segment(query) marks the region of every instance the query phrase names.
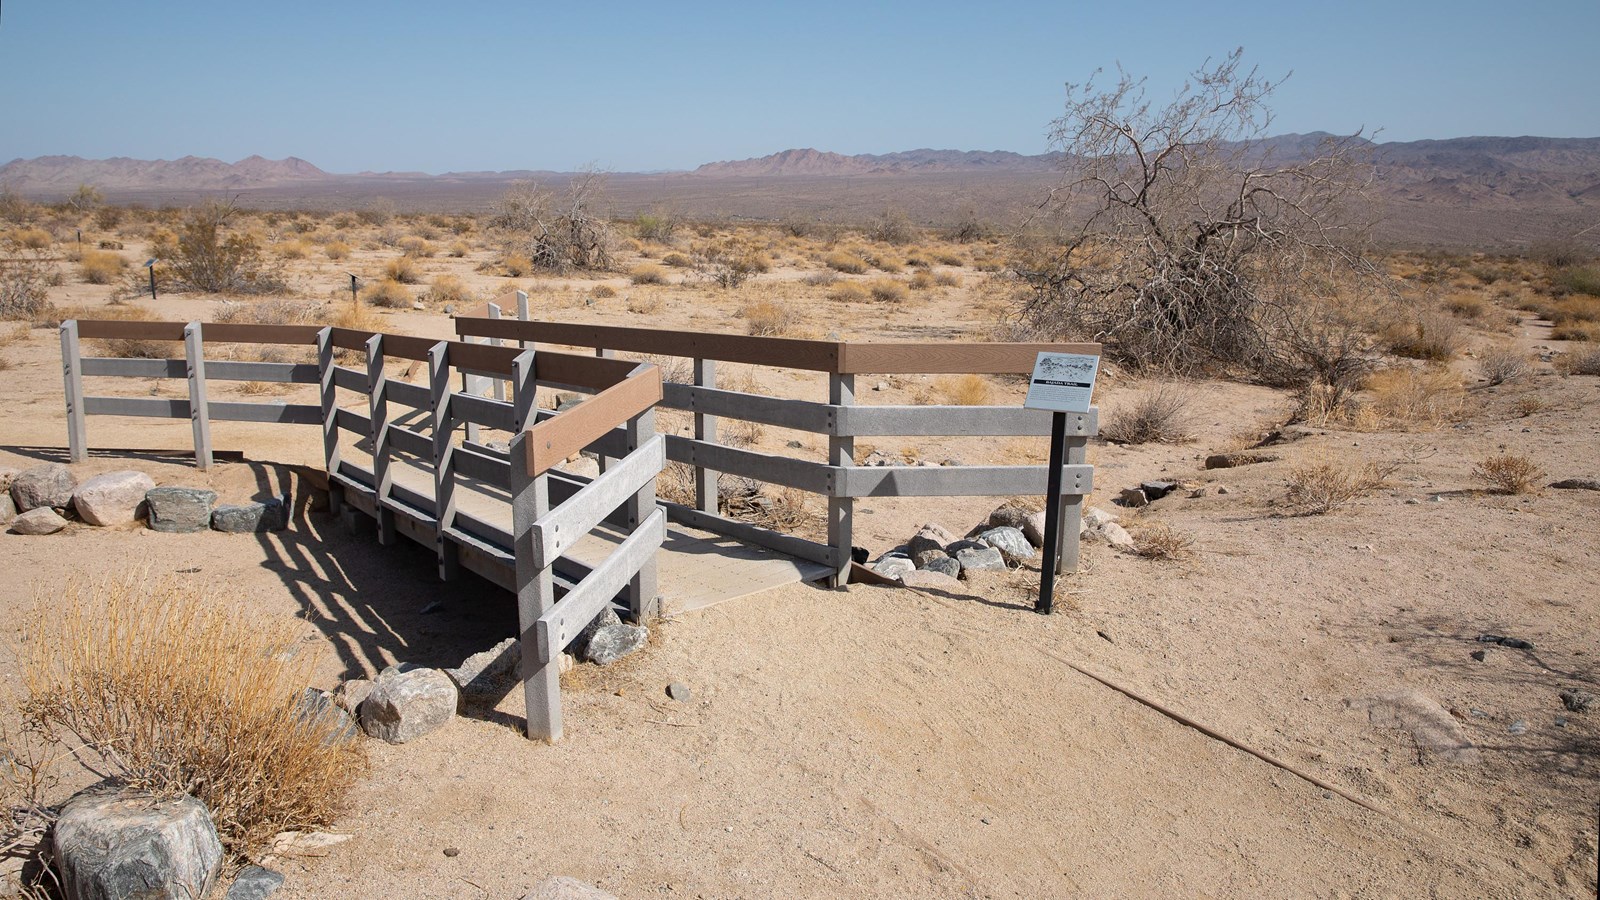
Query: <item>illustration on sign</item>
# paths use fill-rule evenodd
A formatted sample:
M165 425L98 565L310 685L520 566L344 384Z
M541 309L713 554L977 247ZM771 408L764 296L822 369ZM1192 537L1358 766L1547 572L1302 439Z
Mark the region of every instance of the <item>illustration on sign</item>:
M1041 352L1036 361L1024 407L1062 412L1088 412L1099 361L1098 355Z

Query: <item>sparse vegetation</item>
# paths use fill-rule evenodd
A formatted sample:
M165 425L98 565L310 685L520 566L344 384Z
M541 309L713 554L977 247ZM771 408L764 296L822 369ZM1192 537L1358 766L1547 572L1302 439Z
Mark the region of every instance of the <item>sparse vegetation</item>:
M1288 472L1288 499L1305 515L1322 515L1333 511L1384 486L1393 470L1362 459L1327 456L1291 467Z
M942 376L933 383L933 393L936 400L945 405L972 406L990 405L993 401L994 389L992 382L983 376L975 374L962 374L960 375Z
M629 280L636 285L657 285L665 283L666 278L665 272L660 266L652 264L641 264L629 269Z
M1572 375L1600 375L1600 347L1576 348L1560 357L1558 363L1558 368L1563 374Z
M386 278L368 285L361 293L363 301L374 306L392 308L409 308L414 302L412 295L400 281Z
M1512 495L1524 494L1537 487L1545 472L1526 456L1507 452L1488 456L1480 461L1470 473L1473 478L1487 487L1492 493Z
M384 279L404 284L418 284L422 279L413 259L408 256L402 256L390 260L384 265L383 275Z
M1500 385L1518 381L1526 377L1531 369L1527 354L1507 346L1501 346L1490 350L1481 355L1478 361L1480 370L1490 385Z
M868 268L867 262L855 254L843 251L836 251L825 256L825 264L831 269L848 274L861 274L866 272Z
M249 232L229 231L228 224L237 212L233 204L213 201L190 210L167 259L174 283L178 288L205 292L264 293L280 291L285 286L276 272L265 265L256 239Z
M1191 399L1189 391L1176 385L1163 384L1145 392L1131 402L1114 408L1100 429L1102 437L1109 442L1129 444L1158 443L1179 443L1189 438L1190 407Z
M98 285L106 285L115 283L127 268L127 262L122 256L110 251L91 250L84 252L79 261L80 274L85 282Z
M906 283L888 278L879 278L873 280L867 285L867 289L872 299L882 303L899 303L907 299L909 292Z
M1165 523L1151 522L1140 527L1135 537L1134 553L1140 557L1165 561L1178 561L1192 556L1195 539L1193 533L1176 529Z
M783 336L792 333L798 325L801 318L798 310L787 304L765 299L759 299L746 304L740 311L741 317L745 319L747 333L756 336Z
M492 226L501 232L507 255L525 258L538 269L562 272L574 270L607 271L613 268L615 235L610 224L595 208L601 201L603 179L598 172L590 172L572 180L563 196L558 196L532 182L517 183L498 203Z

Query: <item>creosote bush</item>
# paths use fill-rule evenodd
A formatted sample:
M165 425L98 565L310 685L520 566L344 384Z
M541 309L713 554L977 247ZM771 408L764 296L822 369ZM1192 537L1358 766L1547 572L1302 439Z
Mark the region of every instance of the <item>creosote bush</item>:
M334 739L332 717L314 721L301 716L297 701L311 679L316 659L304 649L293 618L266 619L216 604L200 584L133 573L100 581L76 580L41 601L29 619L21 651L25 694L19 706L25 730L67 751L91 770L110 774L130 788L166 797L189 793L207 806L227 853L237 858L259 850L278 832L309 829L331 824L365 763L361 742Z
M268 293L281 291L285 286L277 272L265 266L258 242L248 233L229 230L228 224L236 211L231 203L209 202L190 210L173 245L162 258L167 260L175 288L215 293ZM153 239L152 247L160 246Z
M1527 493L1535 488L1546 473L1527 457L1507 452L1488 456L1479 462L1470 473L1476 481L1484 484L1492 493L1514 495Z

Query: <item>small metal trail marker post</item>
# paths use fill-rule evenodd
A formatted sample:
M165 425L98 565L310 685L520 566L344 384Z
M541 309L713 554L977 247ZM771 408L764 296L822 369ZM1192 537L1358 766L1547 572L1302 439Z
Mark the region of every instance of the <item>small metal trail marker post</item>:
M1088 413L1099 360L1097 355L1040 352L1036 361L1024 407L1052 411L1052 424L1047 483L1045 533L1040 588L1035 610L1042 614L1052 614L1062 514L1062 470L1065 463L1067 413Z
M154 272L154 266L158 258L150 258L145 264L149 274L149 282L152 301L156 300L157 296L156 278Z
M359 309L358 288L358 276L353 273L347 273L350 279L350 287L352 298L353 308Z

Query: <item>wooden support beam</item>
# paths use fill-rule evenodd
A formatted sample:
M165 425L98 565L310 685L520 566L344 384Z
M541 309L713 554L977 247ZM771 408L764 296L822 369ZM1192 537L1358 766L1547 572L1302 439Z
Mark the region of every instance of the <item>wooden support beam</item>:
M325 327L319 330L317 338L319 385L319 397L325 466L325 471L331 474L339 471L340 458L336 374L338 368L334 363L334 350L331 340L330 329ZM342 487L330 478L329 497L329 510L331 514L338 514L342 501Z
M84 397L78 325L76 320L68 320L61 323L60 332L69 451L69 462L76 463L84 461L87 457L86 410L83 401Z
M183 331L188 380L190 415L194 440L197 468L203 471L208 470L213 462L211 449L210 414L206 393L206 379L202 329L201 322L195 321L187 324Z
M513 554L515 558L521 677L523 684L528 737L554 743L560 739L562 730L558 659L539 659L538 631L541 618L555 607L553 569L550 565L540 567L533 564L533 524L549 513L547 475L532 475L527 464L530 455L525 444L529 439L527 431L520 431L512 439L510 456L512 472L511 487L513 498Z
M392 477L390 471L390 441L384 356L388 336L373 333L366 341L364 348L367 355L367 379L370 386L369 401L369 437L371 441L375 484L376 514L379 544L392 546L396 540L395 520L391 502Z
M453 528L456 506L455 494L456 480L452 439L454 424L451 401L448 343L440 341L430 351L428 360L430 409L432 432L432 457L434 480L435 516L435 548L438 559L439 578L445 581L455 580L459 571L459 545L448 537Z
M625 502L626 526L635 536L642 530L648 517L661 517L657 523L660 533L655 538L651 549L629 582L626 601L631 617L636 623L645 624L659 617L660 599L658 591L656 553L664 536L664 517L657 507L654 476L642 484L634 495ZM656 438L654 423L654 409L650 408L629 420L626 428L629 457L641 454L646 443ZM655 468L657 475L662 467L656 464Z
M834 576L830 581L832 587L840 587L847 582L853 547L853 498L842 492L835 490L828 500L827 524L828 542L839 562ZM849 374L830 374L829 403L836 407L851 406L855 401L855 378ZM854 466L854 438L847 435L832 435L829 439L829 466L847 468Z

